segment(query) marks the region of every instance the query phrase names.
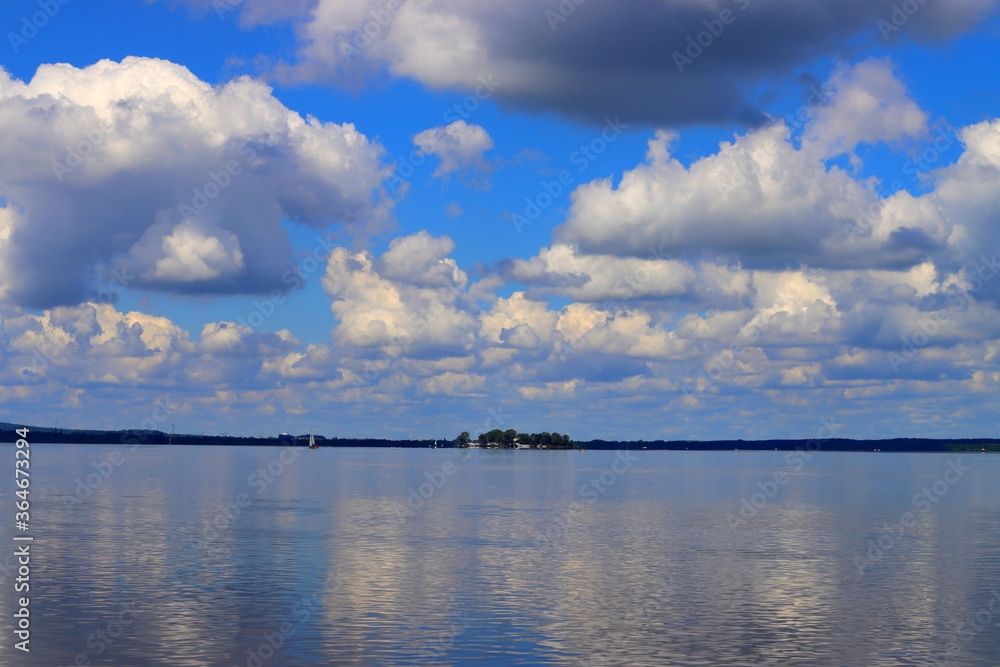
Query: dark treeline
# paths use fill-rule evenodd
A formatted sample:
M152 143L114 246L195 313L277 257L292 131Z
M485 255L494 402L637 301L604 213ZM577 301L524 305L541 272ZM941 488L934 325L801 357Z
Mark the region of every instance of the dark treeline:
M729 450L764 451L770 450L789 451L798 449L807 450L851 452L873 451L890 452L938 452L975 451L1000 452L1000 439L948 439L902 438L875 440L860 440L836 438L821 440L796 440L792 439L754 440L672 441L616 441L596 440L577 444L584 449L607 450L629 449L710 451Z
M0 443L13 443L19 437L16 433L17 428L29 428L28 440L32 443L162 445L261 446L308 446L309 435L286 437L250 437L183 434L170 434L165 432L136 429L112 431L41 428L3 423L0 427ZM337 438L329 439L317 434L314 439L321 446L362 447L401 447L424 448L434 446L436 440L393 440L366 438ZM439 446L453 446L451 441L442 439Z
M710 451L729 450L760 451L773 450L788 451L799 449L851 452L871 451L896 452L1000 452L1000 439L949 439L899 438L876 440L831 439L823 440L800 440L786 439L764 440L656 441L612 441L606 440L570 441L568 437L557 434L522 434L497 431L484 434L483 442L494 441L509 447L515 435L520 443L536 447L543 443L553 447L601 450L638 449L684 451ZM30 443L175 445L228 446L308 446L308 435L277 437L249 437L176 434L138 429L115 431L59 429L28 426ZM416 448L468 446L469 441L461 438L391 440L370 438L326 438L317 434L315 442L322 447L351 447ZM13 443L18 437L14 430L25 426L0 423L0 442Z

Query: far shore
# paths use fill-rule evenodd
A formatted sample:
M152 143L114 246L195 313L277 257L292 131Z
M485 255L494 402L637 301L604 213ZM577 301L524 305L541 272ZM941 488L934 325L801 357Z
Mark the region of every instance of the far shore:
M808 451L941 453L954 452L1000 453L1000 439L984 438L946 439L916 438L864 439L831 438L827 439L707 440L662 440L614 441L608 440L572 441L569 450L634 450L695 451ZM28 428L30 443L47 443L93 445L117 444L155 446L172 445L203 446L285 446L308 447L309 435L262 437L242 437L223 435L172 434L163 432L135 429L110 431L48 428L3 424L0 428L0 443L14 443L17 439L16 428ZM342 447L399 448L457 448L454 438L394 440L371 438L328 438L316 434L315 440L320 449Z

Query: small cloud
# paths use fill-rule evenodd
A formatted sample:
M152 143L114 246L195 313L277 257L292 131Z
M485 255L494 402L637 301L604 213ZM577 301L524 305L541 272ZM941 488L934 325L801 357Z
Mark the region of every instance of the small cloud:
M463 215L464 211L460 205L457 201L453 201L449 203L445 209L446 214L451 218L456 218Z
M898 142L927 135L928 116L911 97L903 82L898 79L892 62L884 59L870 59L851 67L842 67L831 79L827 86L832 92L832 102L818 109L815 120L808 127L803 144L817 151L825 158L853 152L858 145L864 143Z
M434 154L442 161L433 176L437 177L468 168L488 171L490 166L483 156L484 152L494 147L492 139L483 127L458 120L446 126L438 126L421 132L414 137L413 142L424 154Z

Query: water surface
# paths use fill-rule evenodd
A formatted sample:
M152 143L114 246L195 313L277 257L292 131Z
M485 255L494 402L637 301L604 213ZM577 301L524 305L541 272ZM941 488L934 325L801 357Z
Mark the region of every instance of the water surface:
M26 659L12 650L13 570L3 558L0 643L4 665L409 665L413 664L672 665L941 665L950 649L952 665L1000 665L1000 456L976 455L818 453L806 462L781 452L596 452L231 448L34 445L33 454L32 654ZM4 505L12 510L1 537L12 545L13 488L5 481Z

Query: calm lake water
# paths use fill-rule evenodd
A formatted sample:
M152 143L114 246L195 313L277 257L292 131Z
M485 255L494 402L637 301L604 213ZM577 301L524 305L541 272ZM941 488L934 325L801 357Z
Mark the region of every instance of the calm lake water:
M13 651L14 557L0 556L4 593L0 598L0 663L14 665L364 665L457 664L624 665L999 665L1000 647L1000 456L818 453L807 461L781 452L585 452L421 450L229 448L33 445L32 455L31 655ZM10 513L0 536L12 545L13 488L7 479L2 500ZM13 468L13 446L2 450Z

